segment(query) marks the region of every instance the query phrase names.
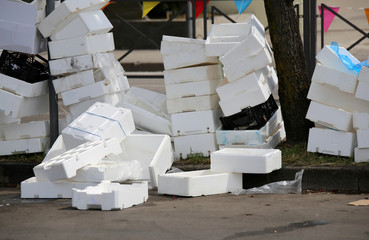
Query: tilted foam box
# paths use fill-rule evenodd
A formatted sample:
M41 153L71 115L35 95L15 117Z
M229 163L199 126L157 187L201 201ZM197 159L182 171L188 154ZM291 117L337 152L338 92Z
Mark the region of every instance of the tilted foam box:
M44 152L49 146L49 137L43 137L39 138L21 139L5 141L0 141L0 155L4 155L23 154L33 153Z
M0 73L0 89L13 93L20 96L27 97L34 97L42 95L48 93L48 81L42 81L34 83L29 83Z
M94 77L93 70L86 70L84 71L78 72L64 77L53 80L53 84L55 91L57 94L81 87L91 84L95 83L95 79Z
M203 134L198 134L179 136L173 137L175 153L176 159L186 159L189 157L198 155L206 157L209 156L211 152L218 150L218 146L216 140L215 133L207 133Z
M213 95L208 95L196 97L191 97L175 99L168 99L167 101L167 105L168 113L171 114L183 112L196 111L202 111L215 109L219 107L219 98L217 94L211 94Z
M369 89L369 83L360 81L359 82L357 86L357 89L355 93L355 97L366 101L369 102L369 93L368 95Z
M354 161L357 162L369 162L369 148L355 148L354 151Z
M49 132L50 128L49 123L48 121L32 121L34 122L20 123L16 123L6 124L6 128L5 126L3 130L4 136L6 141L21 139L34 138L38 138L45 137L49 136Z
M217 80L209 80L192 82L173 84L165 85L166 91L167 99L175 99L188 97L192 97L208 95L215 94L216 92L215 90L219 83L219 79L215 79Z
M355 111L353 113L353 127L356 129L363 129L361 130L369 129L369 113L363 113Z
M163 70L165 83L166 85L173 84L184 83L198 81L212 80L219 79L223 79L223 75L221 65L219 64L210 64L212 65L198 66L185 68L164 70L164 72Z
M360 148L369 148L369 129L361 130L360 129L356 131L357 137L357 147Z

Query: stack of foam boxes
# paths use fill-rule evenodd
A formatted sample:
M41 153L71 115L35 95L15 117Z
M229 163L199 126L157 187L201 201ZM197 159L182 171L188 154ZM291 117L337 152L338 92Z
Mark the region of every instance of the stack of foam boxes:
M81 209L89 209L96 208L104 210L121 209L145 202L148 197L148 189L158 187L158 175L163 174L171 167L173 160L173 153L169 136L158 134L133 134L135 127L131 110L97 102L64 129L41 164L37 165L34 169L35 176L21 183L21 198L72 198L72 206Z
M69 107L72 119L76 118L95 102L99 101L109 103L115 106L119 101L121 92L129 89L128 79L124 75L124 71L121 65L115 58L113 54L114 46L113 34L109 32L113 27L105 15L100 9L109 1L105 0L92 0L80 1L66 0L41 22L38 27L43 36L50 38L49 47L50 56L52 60L49 61L51 74L60 77L53 82L56 93L60 93L63 101L64 105Z
M222 73L220 64L216 57L207 57L205 54L205 40L192 39L176 37L164 36L161 43L161 50L165 70L164 75L167 99L167 110L171 117L175 154L177 159L186 159L188 154L199 154L205 156L210 156L210 153L218 149L215 137L215 131L219 123L219 118L221 113L219 107L219 98L215 90L218 85L222 80Z
M211 31L206 43L207 54L210 56L219 56L219 60L223 65L225 80L216 90L220 99L219 103L223 113L222 122L222 126L216 131L217 143L222 147L275 148L285 137L285 132L281 112L276 103L272 94L278 83L278 79L272 65L272 53L267 41L266 42L264 28L257 18L252 14L244 23L212 25Z
M365 90L365 82L368 82L368 72L367 68L363 67L359 75L358 71L350 70L342 61L340 56L348 59L354 64L359 64L358 60L342 47L325 46L316 57L318 61L312 78L312 82L307 96L311 101L306 118L316 123L315 127L310 129L307 151L312 152L316 152L333 155L352 157L356 146L355 161L368 161L368 155L365 156L365 148L369 147L365 142L368 142L369 136L361 135L368 126L365 117L369 112L369 104L367 92L362 94ZM364 84L358 84L358 78L360 79L359 83L363 82Z

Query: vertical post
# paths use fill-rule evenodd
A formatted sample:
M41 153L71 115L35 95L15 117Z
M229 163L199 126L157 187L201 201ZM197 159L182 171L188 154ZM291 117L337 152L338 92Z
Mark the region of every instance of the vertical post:
M195 40L196 36L196 0L192 0L192 38L194 38Z
M304 8L303 10L304 14L304 50L306 62L307 69L307 73L310 80L312 76L315 68L316 42L316 0L304 0L303 4Z
M191 38L192 34L192 25L191 23L192 15L191 0L187 0L186 16L187 30L187 37L190 38Z
M56 93L52 83L53 77L50 75L48 82L49 92L49 105L50 125L50 146L54 145L53 144L56 140L59 134L58 117L58 97ZM46 16L50 14L55 8L55 0L47 0L46 7ZM48 51L48 60L50 60L50 51Z
M203 25L204 31L204 40L206 40L207 36L207 1L205 0L203 0L203 19L204 23L203 21L204 27Z
M324 46L324 11L325 5L323 4L321 4L321 50Z

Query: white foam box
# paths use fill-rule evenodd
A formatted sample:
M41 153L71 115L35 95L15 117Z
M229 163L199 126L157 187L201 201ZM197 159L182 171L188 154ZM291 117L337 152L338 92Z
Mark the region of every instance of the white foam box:
M117 72L121 70L116 70L114 66L110 67L105 67L97 69L94 73L94 77L96 82L98 81L102 81L106 84L108 84L111 82L118 82L120 85L120 89L123 90L121 91L130 89L130 84L129 86L128 78L125 76L124 76L123 72ZM119 66L121 67L120 63Z
M236 148L225 148L220 150L213 152L210 157L211 161L210 167L211 171L220 172L250 173L255 174L266 174L276 170L280 169L282 165L282 155L280 149L258 149Z
M361 130L360 129L356 131L357 137L357 144L358 142L357 147L360 148L369 148L369 129Z
M165 85L167 99L174 99L201 96L215 94L216 92L216 88L219 84L219 79L214 79L216 80L209 80L192 82L173 84Z
M75 38L87 36L100 34L104 34L110 31L113 27L109 20L101 10L96 11L82 12L72 15L70 20L63 23L58 27L50 37L51 40L54 41Z
M369 83L361 81L360 81L357 86L357 89L355 93L355 97L363 100L369 102Z
M61 180L53 182L40 182L36 180L36 177L32 177L21 182L21 198L48 198L52 199L57 198L72 198L72 193L73 193L72 189L83 189L89 186L94 186L98 183L88 182L74 182L66 180Z
M349 157L353 157L353 151L357 144L356 134L353 132L346 132L320 128L311 128L309 131L309 136L307 148L307 152L317 152L325 154L342 156Z
M93 11L101 9L108 1L106 0L92 0L82 1L66 0L61 3L58 7L42 21L39 24L38 28L42 34L45 38L51 36L57 28L61 25L66 24L71 20L71 16L77 13L82 12L89 11Z
M158 193L163 194L180 196L191 197L195 197L199 196L206 195L222 194L242 189L242 174L232 173L219 173L213 172L209 170L197 170L199 171L194 171L174 173L164 174L159 176L159 182Z
M317 102L311 101L306 117L308 119L312 121L320 124L327 127L343 131L353 131L353 113L349 112L322 104Z
M336 87L340 90L344 92L353 94L355 92L358 80L358 78L357 74L349 73L321 64L317 63L312 77L312 81L317 83L330 85L331 86Z
M72 206L80 210L94 209L109 210L120 210L131 207L135 205L141 204L147 201L148 197L148 186L147 182L127 184L112 183L108 181L105 181L95 186L87 187L81 190L79 189L73 189L72 202Z
M272 56L270 50L266 47L263 48L263 49L259 51L256 55L248 56L245 57L236 62L234 65L223 67L223 70L229 82L235 81L238 79L251 72L256 71L263 68L272 63Z
M49 123L48 121L32 121L34 122L22 123L18 123L6 124L6 128L3 129L4 135L6 141L12 140L23 139L36 138L45 137L49 136L49 132L50 128Z
M353 94L346 93L339 90L333 87L327 85L323 85L318 83L312 82L310 86L307 98L313 101L317 102L333 107L345 110L345 111L350 112L356 111L369 113L369 102L356 98L355 98Z
M41 137L43 138L38 138L22 139L6 141L0 141L0 155L5 155L24 154L42 152L43 152L48 148L49 142L49 137Z
M276 90L278 95L278 89L277 90L278 82L278 77L275 71L274 67L270 66L266 66L266 67L258 71L264 72L263 73L267 80L267 83L271 92L273 92L273 94L273 96L275 91L276 93ZM276 96L275 99L277 99Z
M120 143L122 141L135 130L134 122L131 110L119 107L114 107L108 104L97 102L65 128L62 132L65 144L68 148L72 148L89 141L100 140L112 138L117 138Z
M349 70L336 53L330 46L331 45L325 45L323 49L316 55L316 59L321 63L329 67L351 74L358 75L358 73L354 70ZM339 54L345 56L351 60L353 64L357 64L360 63L353 55L344 48L343 47L339 47Z
M219 119L222 115L221 109L213 109L215 110L200 111L188 112L173 114L171 116L171 120L173 128L173 136L177 136L195 134L210 133L214 133L221 124Z
M122 152L119 141L114 138L106 140L92 141L82 144L77 147L67 151L66 152L47 161L44 161L40 164L34 167L33 170L37 180L40 181L54 181L62 179L74 177L79 169L87 165L96 163L102 159L106 156L110 154L116 155Z
M369 148L355 148L354 151L354 161L357 162L369 162Z
M168 114L172 114L176 113L194 111L202 111L215 109L219 107L219 98L217 94L211 94L213 95L208 95L196 97L191 97L175 99L169 99L167 100L167 104Z
M364 82L369 83L369 68L367 67L362 66L358 77L358 81L360 82Z
M164 35L162 39L161 46L161 52L163 59L164 69L173 69L187 67L201 64L205 64L218 63L218 57L207 57L205 54L205 40L198 39L194 39L178 37L166 36Z
M0 73L0 89L2 89L24 97L34 97L42 95L48 93L48 82L46 81L42 81L34 83L29 83Z
M216 136L217 144L222 145L260 145L264 143L267 139L279 126L283 122L282 115L280 107L264 126L257 130L223 130L221 125L216 131Z
M209 157L211 152L218 150L218 146L216 140L215 133L207 133L203 134L199 134L179 136L173 137L174 144L175 154L176 159L186 159L192 155L196 155L199 154L205 157Z
M0 111L0 124L15 123L20 123L21 119L19 118L13 118L5 115L4 112Z
M353 113L353 125L354 129L363 129L361 130L369 129L369 113L363 113L355 111Z
M55 91L57 94L77 88L85 86L91 84L95 83L95 79L94 77L93 70L86 70L80 72L69 75L65 77L59 78L53 80L53 84Z
M165 83L166 85L173 84L184 83L198 81L212 80L219 79L219 80L223 79L223 75L222 68L220 64L210 64L212 65L198 66L185 68L164 70L164 72L163 70Z
M61 40L57 41L52 41L48 43L50 55L51 59L65 58L68 57L89 54L93 54L97 53L113 51L115 48L114 44L113 33L105 33L107 34L102 34L70 39Z
M7 116L14 118L19 118L28 116L37 115L43 113L47 113L49 109L49 99L48 94L41 95L36 97L23 97L4 90L0 89L0 110Z

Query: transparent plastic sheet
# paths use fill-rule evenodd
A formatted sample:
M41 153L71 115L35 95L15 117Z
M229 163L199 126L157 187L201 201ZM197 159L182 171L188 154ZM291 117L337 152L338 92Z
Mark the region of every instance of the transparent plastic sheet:
M282 181L270 183L262 186L249 189L235 190L237 191L235 191L231 193L236 195L255 194L268 194L272 193L279 194L300 194L302 190L302 180L304 169L301 170L295 174L295 179L291 181Z

